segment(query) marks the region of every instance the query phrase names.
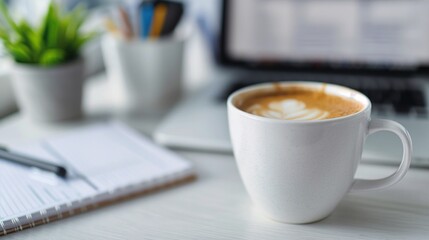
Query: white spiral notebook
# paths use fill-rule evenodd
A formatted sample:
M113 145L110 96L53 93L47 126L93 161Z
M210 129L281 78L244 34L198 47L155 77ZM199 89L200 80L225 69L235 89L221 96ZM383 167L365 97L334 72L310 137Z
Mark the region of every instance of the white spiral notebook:
M139 194L189 180L195 176L191 164L171 152L156 145L139 134L119 122L108 122L110 123L97 124L81 128L60 136L23 146L12 147L12 151L55 162L67 167L71 175L65 179L58 177L54 174L4 161L0 159L0 236L53 221L108 204Z

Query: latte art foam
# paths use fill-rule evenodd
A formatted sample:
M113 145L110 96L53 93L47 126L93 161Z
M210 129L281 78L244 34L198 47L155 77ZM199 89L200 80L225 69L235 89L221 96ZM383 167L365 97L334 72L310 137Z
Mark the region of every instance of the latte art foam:
M264 117L285 120L320 120L340 117L349 115L357 112L361 110L363 106L355 100L325 93L324 88L320 89L312 89L299 86L292 86L284 88L275 85L273 92L261 92L254 95L247 96L238 107L245 111L252 114Z
M256 104L251 106L247 109L247 112L257 115L272 118L288 120L316 120L327 119L330 114L326 111L315 108L307 108L305 103L297 100L292 99L288 99L277 102L271 102L268 106L268 108L263 108L260 104Z

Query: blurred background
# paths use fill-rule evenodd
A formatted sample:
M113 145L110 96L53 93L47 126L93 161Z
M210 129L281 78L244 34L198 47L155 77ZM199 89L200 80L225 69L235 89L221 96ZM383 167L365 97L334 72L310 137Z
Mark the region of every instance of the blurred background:
M241 71L246 68L245 77L251 72L257 72L269 70L294 71L309 73L319 72L388 75L409 77L418 74L426 75L429 64L429 15L425 13L429 8L429 1L425 0L373 0L326 0L322 1L312 0L242 0L226 1L229 5L228 12L224 11L226 25L221 29L222 11L222 0L182 0L185 10L181 23L187 29L183 61L183 80L188 89L197 89L215 78L225 70ZM101 46L101 40L106 30L103 21L118 5L129 6L139 1L131 0L57 0L64 9L71 9L81 2L89 8L90 16L83 29L97 30L102 34L84 46L82 54L86 61L86 76L92 76L105 70ZM390 89L397 89L396 85L414 85L414 81L394 81L393 85L389 83L383 99L377 99L378 94L358 87L374 101L390 104L395 101L394 110L409 112L413 106L405 106L410 103L419 102L417 107L426 114L426 105L420 100L409 100L416 91L394 94L390 94ZM22 17L36 23L45 14L49 0L6 0L13 16L18 19ZM16 108L8 77L8 71L10 64L0 46L0 116L13 112ZM370 85L376 81L358 81L360 85ZM418 93L416 98L425 98L422 93Z
M187 39L187 45L185 54L192 55L195 60L201 64L197 70L188 64L183 65L184 74L186 81L191 82L193 86L199 86L203 84L211 66L213 45L215 44L214 35L218 30L220 18L219 13L221 1L215 0L205 0L203 1L193 0L178 1L184 3L186 7L184 14L183 21L192 29ZM84 24L83 29L95 30L101 32L106 32L103 22L105 16L110 14L117 6L131 4L137 1L121 0L56 0L61 6L67 10L71 10L79 4L84 4L89 10L89 19ZM0 117L5 116L16 111L17 109L10 81L9 71L11 67L11 63L0 42ZM47 11L47 7L51 0L40 0L36 1L28 0L5 0L12 14L15 19L25 18L36 24ZM92 76L104 70L104 63L102 57L101 42L102 34L97 38L85 45L82 54L85 57L86 71L87 76Z

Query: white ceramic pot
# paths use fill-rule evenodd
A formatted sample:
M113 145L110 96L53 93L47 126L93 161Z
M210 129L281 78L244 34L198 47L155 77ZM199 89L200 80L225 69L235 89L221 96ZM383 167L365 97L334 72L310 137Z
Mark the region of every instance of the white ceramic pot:
M14 64L12 72L12 80L19 108L22 113L31 120L42 122L52 122L64 120L69 120L78 118L82 116L82 96L84 76L84 66L82 58L72 62L53 67L43 67L26 64Z
M167 38L154 41L148 40L135 40L127 41L119 39L106 35L102 41L103 54L112 97L117 108L121 111L132 113L154 113L167 110L178 101L181 95L182 69L184 40L180 38Z

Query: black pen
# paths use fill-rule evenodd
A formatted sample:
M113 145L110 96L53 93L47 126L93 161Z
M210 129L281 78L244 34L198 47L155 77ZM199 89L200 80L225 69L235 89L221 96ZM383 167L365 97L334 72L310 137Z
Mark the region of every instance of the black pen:
M9 152L8 149L4 148L5 147L0 147L0 160L5 160L27 166L36 168L54 173L59 176L65 178L67 174L67 170L63 167L46 161L35 158L22 155L15 153Z

